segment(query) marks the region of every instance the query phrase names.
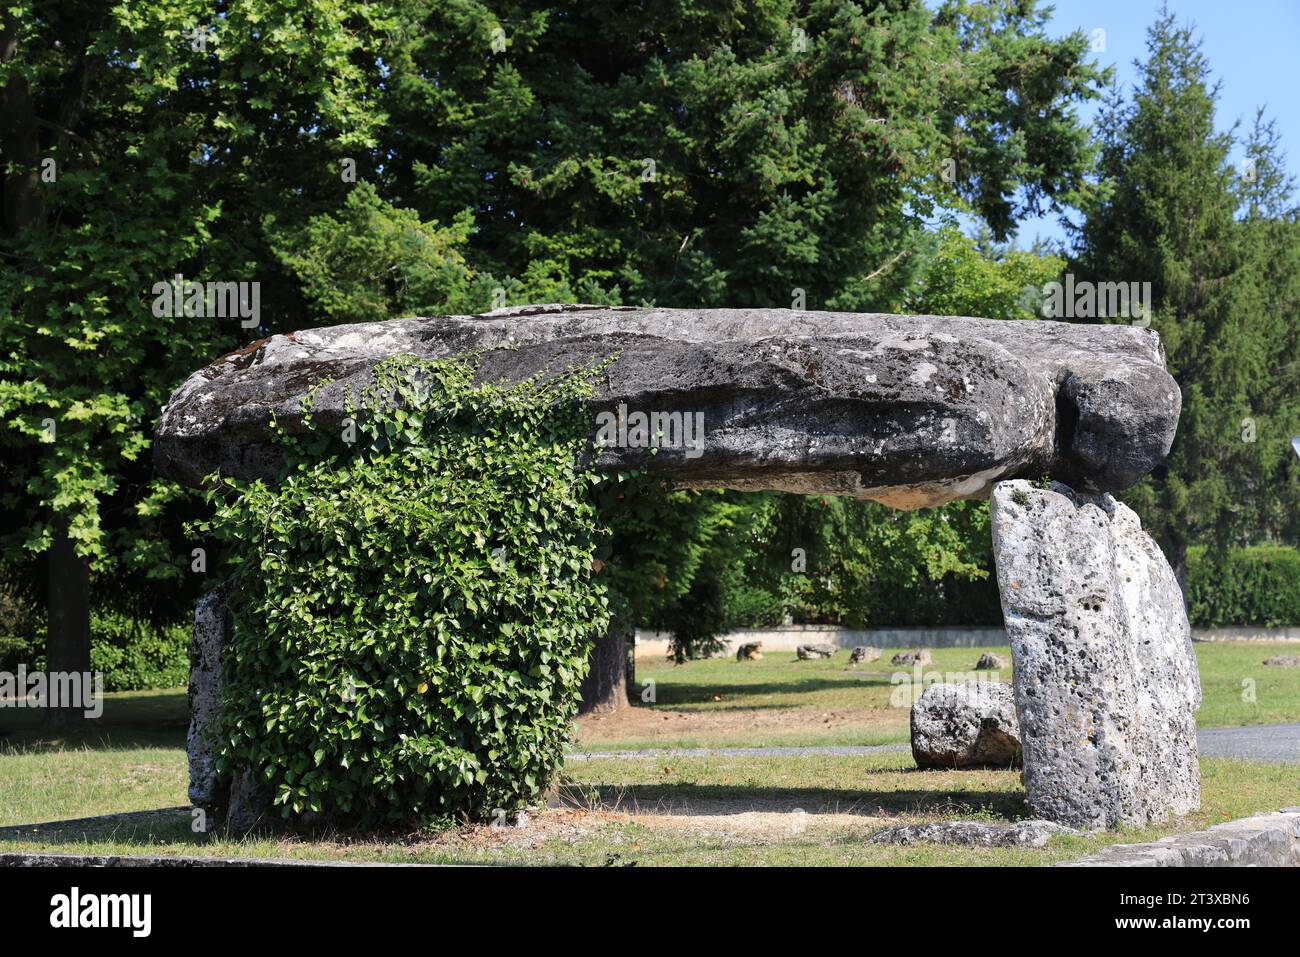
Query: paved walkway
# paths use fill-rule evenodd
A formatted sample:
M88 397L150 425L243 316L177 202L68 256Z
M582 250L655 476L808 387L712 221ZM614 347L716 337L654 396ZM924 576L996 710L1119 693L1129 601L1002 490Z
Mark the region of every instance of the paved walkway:
M1300 724L1280 724L1230 728L1202 729L1197 735L1201 755L1219 757L1235 757L1271 763L1300 763Z
M1201 756L1241 758L1270 763L1300 763L1300 723L1232 728L1201 729L1198 733L1198 744ZM849 756L908 751L908 744L889 744L872 746L748 747L654 749L650 750L574 752L566 756L567 761L581 761L595 759L646 759L664 757L742 757Z

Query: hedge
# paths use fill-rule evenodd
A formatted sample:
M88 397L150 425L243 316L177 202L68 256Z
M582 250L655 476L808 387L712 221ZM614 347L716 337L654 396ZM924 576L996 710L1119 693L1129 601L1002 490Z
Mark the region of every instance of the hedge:
M592 559L600 532L589 494L596 477L580 460L589 420L582 403L603 367L507 386L475 385L476 361L460 358L428 362L404 355L376 366L375 383L352 410L358 441L348 444L308 419L309 431L289 444L289 473L275 486L224 481L212 495L220 504L209 527L230 547L233 634L226 656L219 773L228 777L250 770L286 818L317 814L332 824L382 825L490 818L539 801L561 765L590 648L608 622L608 602Z
M1196 627L1247 626L1273 627L1300 625L1300 549L1284 546L1257 546L1252 548L1235 550L1216 560L1202 548L1189 549L1187 583L1191 624Z
M93 614L91 624L91 671L103 673L105 692L144 690L182 686L188 682L188 649L191 627L186 623L156 627L119 613ZM44 633L0 634L0 670L14 673L20 663L31 669L44 669Z

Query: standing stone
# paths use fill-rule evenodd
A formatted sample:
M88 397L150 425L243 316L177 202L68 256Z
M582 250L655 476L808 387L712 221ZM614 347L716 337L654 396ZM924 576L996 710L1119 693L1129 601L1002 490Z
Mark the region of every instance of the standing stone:
M190 648L190 671L188 695L191 719L187 734L187 749L189 776L188 796L192 804L199 807L211 807L224 803L214 768L216 737L219 732L222 657L230 635L230 615L223 601L222 591L218 589L204 595L196 604L193 636Z
M230 831L240 835L256 829L276 827L284 822L272 815L272 805L271 796L263 784L257 781L251 770L243 768L235 775L230 787L225 824Z
M215 769L217 738L220 732L220 713L223 658L231 637L232 622L223 589L219 588L200 597L195 610L195 624L190 649L189 701L191 720L187 734L187 753L189 773L188 797L193 806L224 812L226 826L241 833L271 821L271 796L247 768L236 769L234 775L218 776Z
M929 686L911 708L910 719L912 753L919 768L1012 767L1020 762L1021 750L1013 693L1009 685L990 681L976 681L962 684L935 683Z
M1200 685L1182 595L1168 562L1130 509L1108 495L1082 495L1056 482L1046 491L1021 480L996 484L991 510L995 565L1014 666L1014 690L1024 754L1026 798L1035 815L1070 826L1094 829L1156 823L1199 807L1199 777L1194 712L1200 703Z

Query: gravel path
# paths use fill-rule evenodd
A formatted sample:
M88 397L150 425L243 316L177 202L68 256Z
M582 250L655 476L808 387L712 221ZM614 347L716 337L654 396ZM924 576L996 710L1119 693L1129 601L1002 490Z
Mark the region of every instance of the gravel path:
M1281 724L1230 728L1203 729L1198 732L1199 753L1204 756L1241 758L1270 763L1300 763L1300 724ZM909 751L907 743L869 746L744 747L655 749L650 750L573 752L565 757L569 762L596 759L647 759L673 757L747 757L850 756Z
M797 747L763 747L683 748L623 751L572 752L566 755L566 761L579 761L595 759L645 759L664 757L780 757L821 755L832 756L851 756L906 751L910 749L908 744L887 744L874 746L819 746Z

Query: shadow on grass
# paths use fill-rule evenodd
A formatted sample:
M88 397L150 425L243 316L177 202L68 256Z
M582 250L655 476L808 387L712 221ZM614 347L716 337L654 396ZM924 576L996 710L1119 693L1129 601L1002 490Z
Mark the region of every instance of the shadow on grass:
M109 695L105 697L102 714L97 718L84 720L80 725L53 731L44 726L45 711L37 708L3 709L0 713L0 757L7 753L73 749L109 750L125 748L154 747L161 748L184 747L189 718L187 694L183 688Z
M803 678L765 682L690 684L659 683L656 690L656 704L661 705L712 704L715 695L721 695L724 700L730 696L739 697L765 695L797 695L829 690L844 690L865 685L887 687L891 686L891 675L882 673L849 672L842 678ZM761 710L796 706L766 704L750 704L743 707L747 710Z
M192 831L191 809L187 807L172 807L162 809L123 813L90 818L17 825L0 827L0 847L9 843L83 844L93 841L108 841L145 847L164 845L192 845L197 847L209 841L208 835Z
M661 810L666 813L722 815L755 812L781 812L840 813L870 815L906 815L932 817L976 817L1000 820L1019 820L1028 816L1022 792L949 789L908 789L751 787L732 785L667 784L663 785L583 784L565 784L559 798L567 806L596 810L648 811Z

